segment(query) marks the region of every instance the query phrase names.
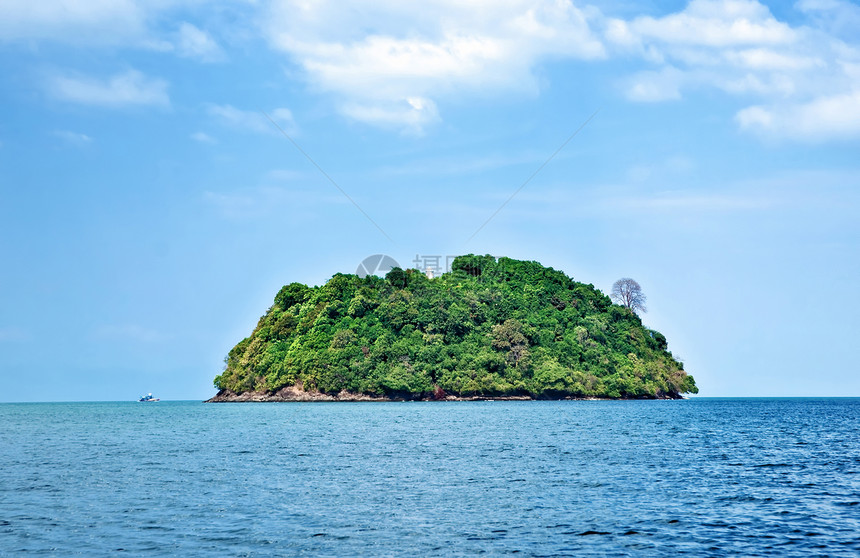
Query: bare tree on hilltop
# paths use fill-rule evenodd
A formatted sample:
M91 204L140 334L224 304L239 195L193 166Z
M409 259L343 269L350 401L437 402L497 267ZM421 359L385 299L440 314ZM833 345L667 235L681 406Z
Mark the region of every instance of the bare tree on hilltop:
M610 296L612 300L634 312L640 311L644 313L648 311L645 306L646 298L638 282L631 278L621 278L613 284Z

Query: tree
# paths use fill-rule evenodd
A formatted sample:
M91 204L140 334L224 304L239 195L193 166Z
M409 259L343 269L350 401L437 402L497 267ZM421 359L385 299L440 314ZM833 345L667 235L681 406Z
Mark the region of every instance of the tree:
M634 312L648 312L645 306L646 298L638 282L630 278L622 278L614 283L612 289L610 296L614 301Z
M452 271L462 271L471 276L478 277L482 275L484 269L495 264L495 259L492 255L479 256L471 255L457 256L452 263Z
M305 285L295 282L283 287L278 293L275 298L275 304L283 310L287 310L293 306L304 302L308 299L311 293L311 289Z
M398 267L394 267L386 274L385 278L390 284L396 288L405 288L407 284L407 276L403 269Z
M508 319L503 323L492 327L492 346L497 349L502 350L508 350L507 357L508 362L513 363L515 368L519 368L520 363L528 358L529 354L528 345L528 341L522 331L522 323L515 319Z

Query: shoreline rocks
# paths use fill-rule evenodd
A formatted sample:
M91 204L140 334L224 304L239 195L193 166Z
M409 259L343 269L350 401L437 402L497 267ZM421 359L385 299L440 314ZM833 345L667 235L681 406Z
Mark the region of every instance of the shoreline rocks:
M404 394L388 396L378 396L349 392L345 390L334 395L311 391L306 391L296 386L288 386L273 393L254 391L245 392L238 394L229 390L221 390L213 397L204 402L209 403L230 403L305 402L393 402L416 401L527 401L550 400L618 401L625 400L653 400L657 399L674 400L685 398L677 394L665 394L661 396L629 398L616 398L581 396L547 397L533 397L526 395L500 396L455 396L447 394Z

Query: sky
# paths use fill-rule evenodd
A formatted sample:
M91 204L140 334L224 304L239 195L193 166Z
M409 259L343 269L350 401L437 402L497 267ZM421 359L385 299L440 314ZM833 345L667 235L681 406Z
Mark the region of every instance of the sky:
M332 0L118 0L114 1L4 0L0 10L0 401L131 400L148 391L164 399L206 399L230 347L249 334L282 285L296 281L318 286L337 272L354 273L365 257L383 253L406 267L422 267L458 254L475 253L538 261L608 293L616 278L633 277L648 297L644 324L664 333L705 396L860 396L856 351L860 317L860 5L845 0L751 1L424 0L420 2Z

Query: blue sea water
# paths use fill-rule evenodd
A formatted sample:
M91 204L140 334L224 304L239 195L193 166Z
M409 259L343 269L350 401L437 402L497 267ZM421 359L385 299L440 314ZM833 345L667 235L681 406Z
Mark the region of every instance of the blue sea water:
M100 555L123 552L133 555L246 556L291 555L356 556L511 554L526 556L639 556L643 555L860 556L860 399L696 399L685 401L620 401L375 403L203 404L199 402L0 404L0 555Z

